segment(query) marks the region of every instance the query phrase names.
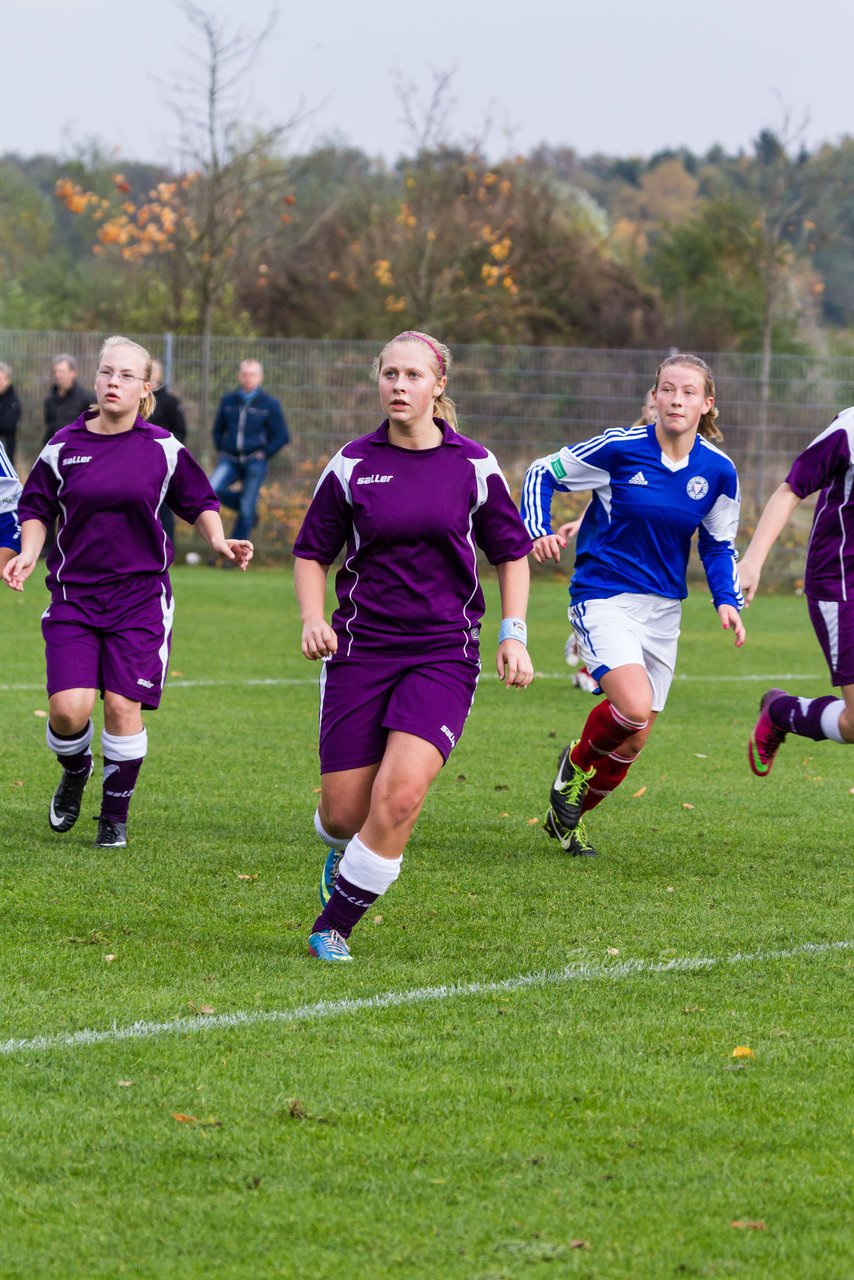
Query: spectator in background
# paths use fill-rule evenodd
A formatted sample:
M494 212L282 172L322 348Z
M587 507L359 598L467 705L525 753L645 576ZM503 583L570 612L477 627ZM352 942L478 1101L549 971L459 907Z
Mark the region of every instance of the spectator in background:
M178 399L166 386L163 379L163 368L161 362L155 359L152 363L152 386L154 398L154 408L149 415L148 420L151 424L167 429L182 444L186 444L187 427L185 418ZM175 522L171 508L164 502L160 510L160 518L165 532L174 546Z
M52 368L53 383L50 391L44 402L44 421L45 429L42 444L46 445L57 431L73 422L95 402L94 392L80 386L77 381L77 360L67 352L55 356Z
M10 463L14 463L15 444L17 427L20 419L21 408L12 383L12 372L10 366L4 362L0 362L0 444L4 449Z
M263 367L256 359L245 359L239 367L238 388L222 397L212 431L214 443L219 453L217 464L211 478L211 484L222 505L238 513L231 537L240 540L248 538L257 519L256 511L260 489L266 476L269 461L289 440L288 429L279 401L262 389Z

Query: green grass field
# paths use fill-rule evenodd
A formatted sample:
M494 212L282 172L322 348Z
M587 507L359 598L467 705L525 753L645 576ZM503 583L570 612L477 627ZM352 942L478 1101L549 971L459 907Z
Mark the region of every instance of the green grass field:
M565 587L549 575L536 580L530 613L532 655L542 676L528 692L505 691L487 669L463 740L431 792L396 885L353 935L354 964L323 967L306 952L322 852L311 825L317 795L315 668L301 659L290 577L274 570L242 575L183 568L175 573L177 612L172 671L162 710L148 717L150 750L133 806L128 850L92 849L98 787L93 779L78 827L62 838L48 831L47 808L59 771L45 745L40 583L0 597L5 652L0 787L2 847L0 1277L285 1278L340 1280L730 1277L809 1280L852 1276L851 874L854 751L789 738L769 779L750 774L745 749L760 693L779 681L808 696L828 691L823 662L800 599L761 597L747 614L748 644L736 653L702 592L686 601L679 669L667 710L624 787L590 819L599 858L567 860L539 829L557 751L579 728L593 700L571 687L563 661ZM496 632L496 592L490 583L486 635Z

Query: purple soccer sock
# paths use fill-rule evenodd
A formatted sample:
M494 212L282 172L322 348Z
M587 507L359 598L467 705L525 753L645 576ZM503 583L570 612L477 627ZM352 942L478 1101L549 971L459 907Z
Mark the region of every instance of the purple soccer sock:
M133 760L111 759L105 756L104 763L101 812L100 817L110 821L124 823L128 821L129 806L143 761L142 757Z
M827 736L822 727L822 716L827 707L838 701L836 695L828 695L810 700L786 694L773 699L768 708L768 713L774 725L784 732L806 737L818 741L825 740Z
M56 754L58 761L66 772L73 775L89 775L92 768L92 758L90 747L92 736L92 725L90 720L82 731L69 735L59 734L48 721L46 739L49 746Z
M334 928L343 938L348 938L355 926L370 906L375 903L379 895L351 884L339 871L330 899L312 927L312 933Z

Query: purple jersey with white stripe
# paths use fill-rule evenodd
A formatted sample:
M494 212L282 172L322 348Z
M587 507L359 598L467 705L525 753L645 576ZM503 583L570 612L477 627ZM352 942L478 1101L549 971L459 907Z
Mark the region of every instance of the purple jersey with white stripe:
M58 522L56 541L47 558L49 590L65 599L77 598L126 578L152 574L164 579L174 550L158 515L164 501L181 517L192 524L206 510L219 510L219 502L202 468L169 431L148 423L138 416L132 429L110 436L89 431L85 423L98 412L89 411L55 434L36 460L19 499L19 520L37 519L46 525L56 518Z
M819 491L806 557L805 592L815 599L840 602L854 601L854 455L854 406L842 412L795 460L786 479L795 494L800 498Z
M480 547L493 565L524 558L532 546L494 455L478 443L459 434L442 420L436 420L444 435L442 444L428 450L411 450L389 443L387 420L374 432L347 444L330 461L321 476L294 547L295 556L329 565L346 545L346 557L335 581L339 606L331 620L340 645L333 661L366 652L431 653L477 660L479 627L485 603L478 579L476 547Z

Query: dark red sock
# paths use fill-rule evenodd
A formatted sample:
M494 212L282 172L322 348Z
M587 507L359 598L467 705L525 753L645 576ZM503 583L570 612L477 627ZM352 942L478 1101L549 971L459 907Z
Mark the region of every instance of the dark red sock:
M598 758L593 778L589 782L588 789L582 801L581 812L585 813L594 808L613 791L617 788L627 775L629 769L640 753L630 756L622 756L615 751Z
M589 715L584 726L581 737L570 757L573 764L586 771L599 761L601 757L616 749L629 738L647 726L648 720L641 722L634 722L623 716L611 705L610 700L606 699L596 705Z

